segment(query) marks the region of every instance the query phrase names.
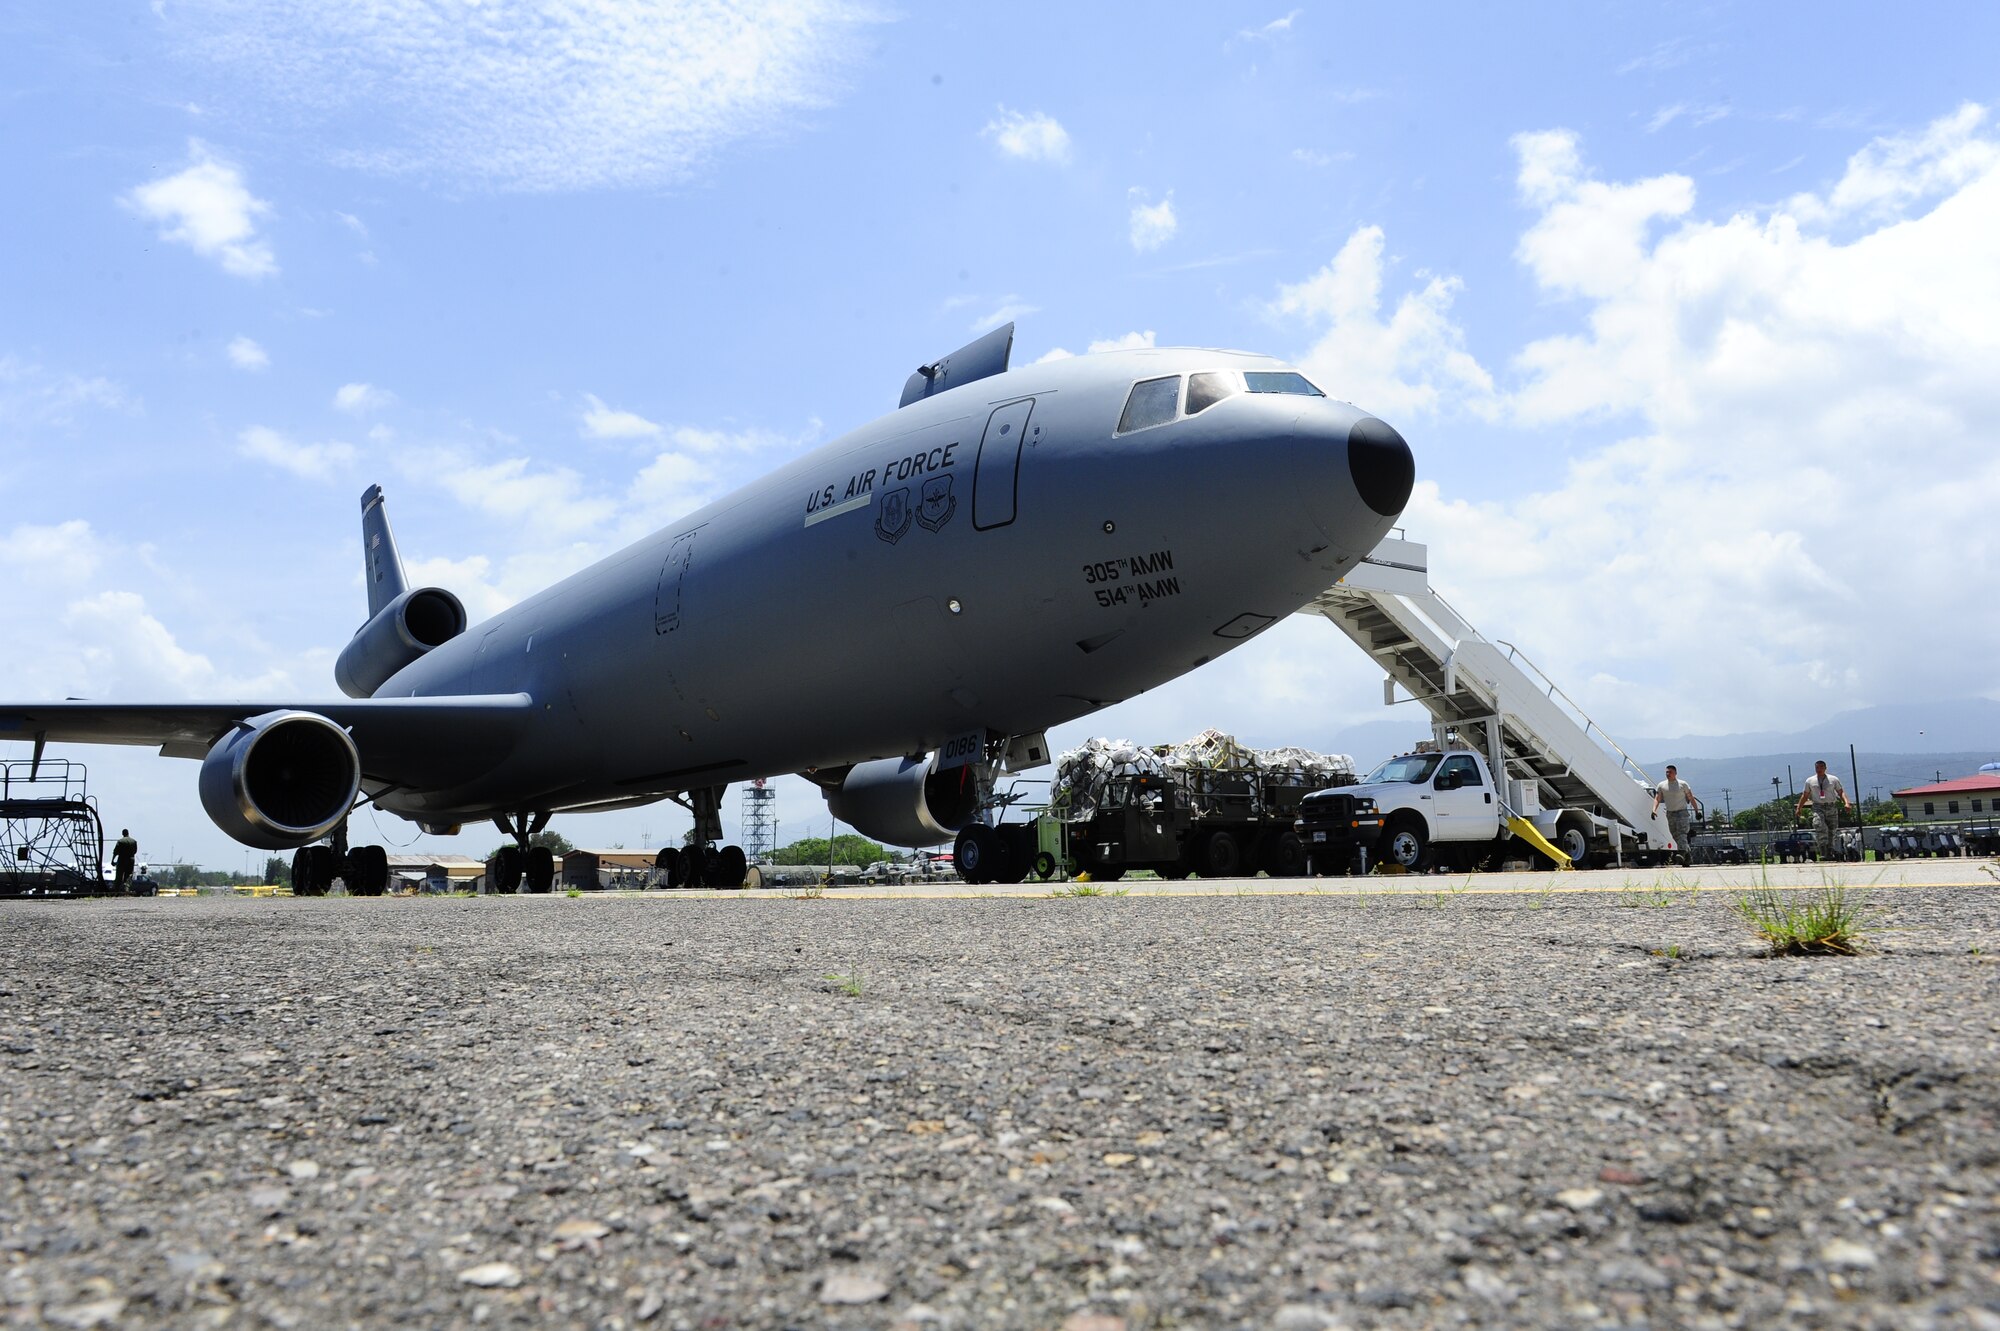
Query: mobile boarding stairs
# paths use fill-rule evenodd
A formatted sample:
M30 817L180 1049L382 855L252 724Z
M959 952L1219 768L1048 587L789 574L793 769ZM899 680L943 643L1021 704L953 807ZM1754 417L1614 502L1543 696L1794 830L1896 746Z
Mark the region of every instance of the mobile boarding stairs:
M1482 751L1501 788L1499 795L1511 826L1529 822L1569 857L1597 865L1651 860L1671 846L1665 820L1652 821L1653 782L1649 775L1513 644L1485 639L1428 585L1426 546L1393 534L1301 613L1321 613L1386 670L1385 703L1401 688L1429 711L1438 745Z

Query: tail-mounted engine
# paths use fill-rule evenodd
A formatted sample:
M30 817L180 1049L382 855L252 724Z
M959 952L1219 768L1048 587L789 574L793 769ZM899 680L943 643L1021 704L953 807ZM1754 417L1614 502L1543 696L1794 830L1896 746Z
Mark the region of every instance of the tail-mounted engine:
M199 790L203 806L216 825L241 843L260 849L279 850L304 846L326 835L347 816L358 794L361 770L358 752L348 733L326 718L310 712L280 710L243 721L211 747L200 769Z
M873 840L904 847L927 846L950 840L977 815L983 796L978 766L969 763L938 771L935 753L919 759L895 758L864 762L851 768L837 786L822 783L827 803L835 816Z
M468 620L461 601L451 592L438 588L419 588L402 592L391 600L357 632L335 661L335 682L349 697L369 698L392 676L437 646L464 632Z

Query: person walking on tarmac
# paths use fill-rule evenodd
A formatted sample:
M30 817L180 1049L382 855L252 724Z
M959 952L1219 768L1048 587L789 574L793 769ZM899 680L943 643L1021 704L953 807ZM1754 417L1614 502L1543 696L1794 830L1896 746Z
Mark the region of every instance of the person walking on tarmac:
M128 829L122 829L119 839L115 843L111 854L115 872L115 890L120 896L129 892L137 854L137 843Z
M1666 806L1670 834L1680 854L1684 865L1691 865L1691 831L1695 814L1700 808L1700 803L1688 785L1678 779L1676 766L1670 764L1665 769L1666 778L1655 790L1651 816L1656 817L1662 805Z
M1812 804L1815 820L1815 838L1819 858L1823 861L1838 860L1839 856L1839 816L1841 807L1854 808L1839 777L1830 774L1825 760L1817 760L1814 775L1808 779L1794 814L1802 815L1808 803Z

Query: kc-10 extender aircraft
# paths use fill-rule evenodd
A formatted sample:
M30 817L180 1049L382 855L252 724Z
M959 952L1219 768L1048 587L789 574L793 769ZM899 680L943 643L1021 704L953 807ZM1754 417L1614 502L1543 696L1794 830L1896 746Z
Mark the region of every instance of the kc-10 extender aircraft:
M960 836L961 862L1018 882L1022 871L983 819L994 775L1047 763L1045 731L1198 668L1298 609L1375 547L1404 509L1414 478L1412 454L1397 431L1267 356L1198 349L1121 350L1010 369L1011 323L912 374L897 409L469 629L460 600L441 588L408 588L377 486L361 496L369 617L336 661L343 702L0 703L0 738L48 741L160 745L162 755L200 759L200 799L218 827L253 848L295 849L295 891L323 891L337 874L363 894L387 886L384 851L344 845L347 815L363 801L443 835L488 818L515 841L496 865L496 889L550 890L552 861L528 840L555 812L617 809L672 798L696 815L689 848L660 855L673 881L738 886L746 873L741 849L716 846L726 783L791 772L817 783L838 818L882 842L914 847Z

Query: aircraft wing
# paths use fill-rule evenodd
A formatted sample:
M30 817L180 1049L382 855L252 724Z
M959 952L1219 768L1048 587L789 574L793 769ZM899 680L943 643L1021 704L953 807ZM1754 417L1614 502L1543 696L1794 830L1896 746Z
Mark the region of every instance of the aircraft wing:
M449 780L448 774L491 763L509 750L534 708L530 694L510 694L345 699L318 702L268 701L113 703L77 700L35 703L0 703L0 741L72 742L158 746L164 756L200 758L234 723L271 712L290 710L316 712L350 731L368 777L421 787Z

